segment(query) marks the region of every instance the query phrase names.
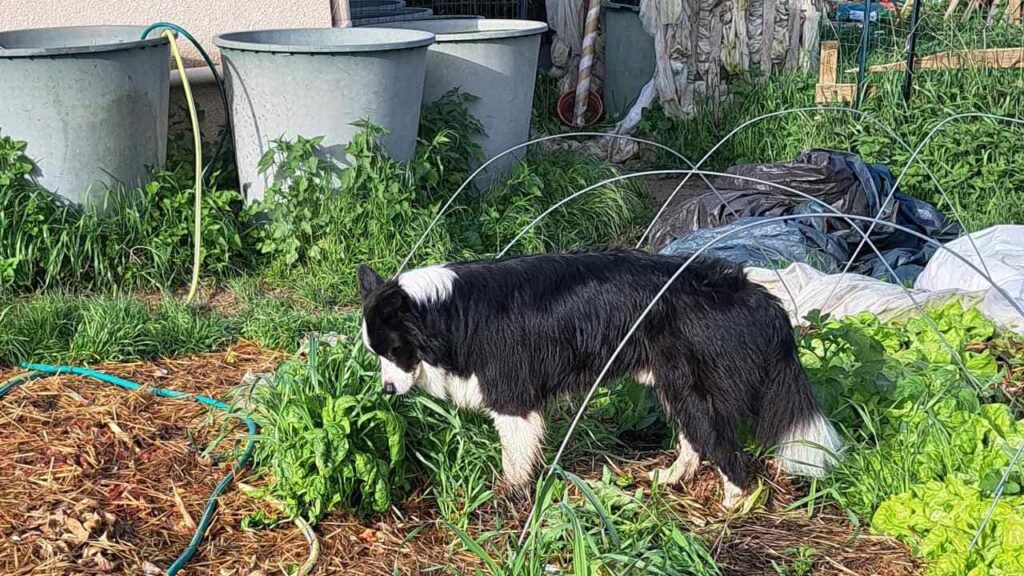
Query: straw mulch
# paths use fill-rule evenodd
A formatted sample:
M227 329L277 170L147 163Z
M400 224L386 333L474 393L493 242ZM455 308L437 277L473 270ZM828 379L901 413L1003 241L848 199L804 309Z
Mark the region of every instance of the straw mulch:
M704 536L726 576L744 576L777 575L797 558L800 548L813 549L812 573L816 576L911 576L925 573L923 564L912 557L908 547L890 538L863 533L838 509L817 510L813 518L800 511L786 511L790 506L804 496L775 465L758 460L750 463L747 472L752 491L758 482L763 487L756 499L755 512L748 514L732 515L720 508L722 484L718 473L706 462L692 482L667 490L666 496L695 531ZM665 453L653 458L648 455L621 462L607 462L617 474L632 477L645 484L647 471L669 466L675 455Z
M28 382L0 400L0 423L5 438L0 443L0 575L106 574L160 574L186 547L214 486L232 466L236 448L244 443L244 427L192 402L158 398L145 392L131 393L87 378L60 376ZM731 521L717 506L720 497L718 475L706 466L696 480L669 493L684 518L706 538L728 574L776 574L772 561L782 565L799 545L815 548L814 574L908 575L921 573L904 546L886 538L857 534L844 515L819 515L812 519L781 509L799 497L783 476L757 463L750 471L767 484L763 510ZM316 526L321 548L317 574L375 575L418 574L441 565L473 570L479 563L453 544L454 536L440 527L436 510L429 501L413 496L389 515L362 522L343 514L330 515ZM308 558L309 547L301 532L289 522L260 532L241 530L242 519L258 511L272 515L273 509L232 486L219 500L218 511L205 541L181 575L256 576L291 573ZM103 365L98 369L145 384L222 398L249 372L268 372L283 358L243 342L225 353L153 362ZM607 461L621 473L641 478L647 469L667 465L670 455L647 454L629 463ZM525 517L526 504L501 501L491 506L514 526ZM221 434L224 438L210 455L203 450ZM583 468L576 470L589 478L600 472ZM241 482L259 485L262 480L243 476ZM17 373L0 371L0 382Z
M245 427L222 417L195 403L159 398L144 392L132 393L87 378L64 376L27 382L0 400L0 423L5 438L0 443L0 575L108 574L158 574L186 548L212 490L234 463L229 448L243 445ZM412 574L433 566L462 562L451 558L446 545L450 536L438 529L433 513L414 500L403 507L402 517L383 517L366 525L340 514L326 518L317 526L321 547L319 574ZM259 510L270 514L274 510L231 487L219 500L218 512L206 539L181 575L240 575L283 574L306 561L310 548L300 531L290 523L257 532L240 530L242 519ZM99 365L100 370L148 385L219 397L239 383L246 372L271 371L279 356L242 343L226 353L144 363ZM229 432L222 449L207 457L202 450L224 430ZM1 382L17 371L0 372ZM406 543L410 532L420 531Z

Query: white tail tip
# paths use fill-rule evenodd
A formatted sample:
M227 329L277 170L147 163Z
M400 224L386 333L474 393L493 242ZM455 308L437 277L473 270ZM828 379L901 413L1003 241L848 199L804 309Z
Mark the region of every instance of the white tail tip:
M776 455L786 473L793 475L817 477L824 476L829 468L835 465L842 452L842 442L837 432L824 415L818 413L809 420L794 426L786 436L778 448Z

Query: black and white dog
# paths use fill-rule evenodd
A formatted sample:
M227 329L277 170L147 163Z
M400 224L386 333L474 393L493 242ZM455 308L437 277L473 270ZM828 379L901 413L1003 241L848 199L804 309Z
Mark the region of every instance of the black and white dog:
M541 451L544 433L543 406L549 397L590 387L634 322L686 259L631 251L599 250L568 254L552 254L443 265L408 271L389 281L364 265L358 272L364 308L363 337L365 345L380 358L384 392L405 394L416 385L435 397L490 414L501 440L506 481L519 487L530 481ZM820 476L841 447L838 435L818 407L798 356L790 323L780 303L762 287L747 280L741 267L718 259L697 258L667 290L621 352L607 377L630 376L655 390L667 417L678 429L678 457L670 467L651 474L662 482L674 483L691 479L703 458L717 466L725 486L724 506L733 507L742 500L746 464L737 438L742 420L752 419L757 441L773 448L788 473Z

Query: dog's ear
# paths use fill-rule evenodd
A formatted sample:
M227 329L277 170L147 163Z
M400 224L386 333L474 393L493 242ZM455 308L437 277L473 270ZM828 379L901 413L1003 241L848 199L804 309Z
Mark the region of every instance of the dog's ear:
M365 301L370 294L385 284L385 280L374 270L370 267L366 265L360 265L358 268L358 280L361 297Z

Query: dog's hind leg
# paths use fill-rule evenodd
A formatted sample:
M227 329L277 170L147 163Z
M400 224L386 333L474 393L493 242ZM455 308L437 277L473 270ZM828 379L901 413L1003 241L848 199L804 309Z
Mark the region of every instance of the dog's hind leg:
M697 471L701 459L708 460L717 467L723 481L723 507L730 510L743 501L745 478L745 464L737 437L739 426L739 416L727 409L731 404L725 400L716 405L711 397L697 391L688 370L683 370L671 380L657 383L659 398L668 418L677 425L681 445L679 458L670 468L655 473L663 483L678 482Z
M709 460L716 466L723 483L723 495L722 506L727 510L732 510L742 503L745 497L746 469L745 455L738 439L739 423L733 414L719 412L713 414L713 431L705 445L706 449L704 452Z
M531 481L536 464L541 454L545 428L543 416L540 410L528 412L525 416L512 416L495 413L491 414L502 445L502 458L503 470L506 482L515 487L522 488Z
M721 409L721 406L713 406L711 402L707 402L707 407L701 410L704 414L704 420L709 421L710 426L702 430L699 449L704 457L716 466L723 483L723 495L722 506L727 510L732 510L742 503L745 495L744 488L746 481L746 469L745 456L738 438L739 422L735 414ZM683 428L693 434L688 425Z
M728 414L714 413L710 402L688 404L689 409L678 420L684 433L695 440L697 449L703 458L709 460L717 468L723 484L723 495L722 506L727 510L732 510L742 503L745 495L746 469L743 451L737 437L739 423Z

